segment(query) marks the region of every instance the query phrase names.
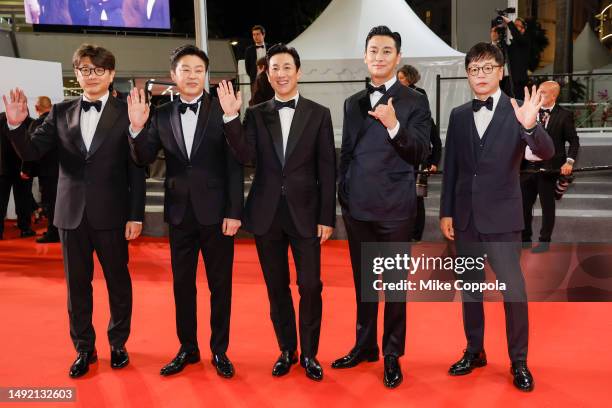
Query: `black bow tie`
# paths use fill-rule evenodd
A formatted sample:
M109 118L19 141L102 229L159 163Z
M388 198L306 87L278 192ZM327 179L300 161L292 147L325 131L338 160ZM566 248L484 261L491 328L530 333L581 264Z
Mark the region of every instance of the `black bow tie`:
M473 99L472 104L472 108L474 112L478 112L482 107L486 107L488 110L492 111L493 109L493 98L489 97L484 101L477 99Z
M551 109L540 109L540 114L546 114L550 115L551 113Z
M257 49L261 48L265 48L265 46L263 45L256 45L255 48Z
M386 92L386 88L385 84L383 84L377 87L373 86L371 83L367 83L366 86L366 88L369 94L371 94L377 91L383 94Z
M274 102L274 106L277 111L283 108L288 108L295 109L295 99L291 99L291 100L285 102L275 99Z
M201 99L199 99L199 100L195 102L190 104L183 102L182 101L179 105L179 111L181 114L185 114L188 109L192 110L194 114L197 114L199 104Z
M102 101L98 100L99 101L90 102L85 100L81 100L81 109L87 112L93 107L95 108L97 112L100 112L102 107Z

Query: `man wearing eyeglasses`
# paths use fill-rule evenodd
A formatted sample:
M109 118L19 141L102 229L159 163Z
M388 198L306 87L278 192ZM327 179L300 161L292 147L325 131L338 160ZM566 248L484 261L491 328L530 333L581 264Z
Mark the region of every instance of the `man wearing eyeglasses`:
M144 214L145 185L144 170L136 166L130 158L130 149L126 135L129 124L127 105L108 94L108 88L115 75L115 58L112 53L101 47L84 44L73 55L74 72L83 91L83 97L54 105L42 124L29 134L21 124L28 117L27 100L24 91L17 88L11 91L9 97L3 96L9 128L9 137L18 154L26 161L37 161L52 149L57 148L59 160L59 178L54 223L58 227L63 251L64 267L68 289L68 309L71 338L78 354L69 371L69 376L75 378L87 374L90 364L97 362L96 337L92 321L93 303L92 292L94 251L101 263L109 294L110 320L107 333L111 348L111 367L117 369L127 366L129 358L125 345L130 334L132 303L132 289L128 266L128 241L140 236Z
M508 347L515 387L522 391L531 391L535 383L527 365L528 331L528 310L524 282L520 266L521 232L523 228L522 202L519 175L520 166L526 146L545 161L553 156L554 148L551 138L536 120L542 101L540 92L525 90L525 99L520 107L515 99L511 99L500 90L499 84L503 76L504 56L497 46L487 43L478 43L466 54L465 63L469 84L476 99L452 110L446 138L440 215L440 227L445 238L456 241L457 254L461 256L486 257L498 280L506 284L507 290L503 291ZM455 376L470 374L473 369L488 364L484 348L484 322L483 293L463 291L462 295L464 328L468 344L462 358L450 367L449 374ZM484 271L480 269L465 273L457 278L470 282L484 281Z

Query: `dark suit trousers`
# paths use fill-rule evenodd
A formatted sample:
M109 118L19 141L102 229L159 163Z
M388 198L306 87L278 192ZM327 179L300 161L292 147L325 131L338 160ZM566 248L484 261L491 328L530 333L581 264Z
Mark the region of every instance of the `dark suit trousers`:
M523 207L525 228L522 234L522 241L532 241L532 230L533 208L536 199L539 195L542 212L542 225L541 227L539 241L544 242L550 242L555 222L555 192L556 176L549 174L530 173L521 175L521 186L523 201Z
M417 241L421 241L423 234L425 226L426 216L424 201L424 197L417 196L417 209L414 230L413 238Z
M362 284L370 286L370 282L364 283L361 268L362 242L410 242L413 234L414 224L414 219L395 221L363 221L357 220L350 216L347 211L343 208L343 219L347 231L356 297L357 309L356 338L355 349L366 351L371 350L378 350L377 339L377 328L378 302L362 301ZM404 355L406 331L406 312L405 295L402 300L396 299L390 302L385 302L384 315L384 329L382 345L384 355L394 355L398 357ZM373 277L370 272L366 277ZM401 296L399 292L393 296Z
M121 347L126 343L130 333L132 306L132 289L131 280L128 269L128 244L125 238L125 228L108 230L98 230L91 228L85 215L79 226L74 230L59 229L63 253L65 274L68 287L68 310L70 325L70 336L77 351L90 351L94 349L96 336L92 323L93 301L92 295L93 291L92 284L94 267L93 252L95 251L102 268L108 292L111 315L107 331L110 346Z
M512 288L512 302L504 301L508 350L511 361L526 361L528 348L528 305L526 301L525 286L520 264L520 231L495 234L482 234L477 230L471 215L466 231L455 230L455 239L458 255L463 256L479 257L487 253L487 261L499 281L506 283L507 288ZM478 353L484 349L484 309L482 301L482 294L477 292L463 292L463 317L465 334L467 339L467 352ZM464 281L481 282L485 279L484 270L472 272L469 276L461 276ZM503 292L504 298L511 295L507 292ZM520 299L525 301L515 301Z
M191 204L189 204L182 222L178 225L170 225L169 232L177 333L181 346L181 351L189 352L199 350L197 338L197 301L196 274L199 252L201 252L204 262L208 286L210 293L210 321L211 329L210 348L214 354L226 353L229 344L232 286L232 272L234 252L234 237L222 235L222 224L206 225L200 225L195 218Z
M15 205L15 209L17 216L17 225L20 230L27 230L31 228L31 215L33 210L31 204L30 198L32 193L32 180L23 180L17 175L0 175L0 236L3 232L4 228L4 220L7 212L11 188L13 189L13 193Z
M266 284L270 305L270 315L281 351L292 351L297 350L296 318L290 288L290 276L288 250L291 247L296 269L298 289L300 295L299 312L300 343L302 355L309 357L315 357L318 351L322 313L322 283L320 277L320 239L316 237L303 238L298 234L290 214L286 201L283 196L280 201L272 225L267 233L255 236L256 245Z
M53 235L57 235L58 231L56 227L53 225L54 221L55 202L56 202L58 178L57 176L45 176L41 175L38 176L41 195L42 206L48 219L48 223L47 234Z

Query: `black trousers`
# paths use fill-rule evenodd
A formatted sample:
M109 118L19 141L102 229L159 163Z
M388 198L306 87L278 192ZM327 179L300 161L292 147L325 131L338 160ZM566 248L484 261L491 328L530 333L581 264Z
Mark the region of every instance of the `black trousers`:
M57 236L58 231L54 224L54 215L57 192L58 176L50 176L40 175L38 176L41 195L41 203L48 220L47 234L53 236Z
M542 223L540 232L539 241L544 242L550 242L555 222L555 192L556 176L550 174L530 173L521 175L521 186L523 202L523 211L525 228L522 234L522 241L527 242L532 241L532 230L533 208L536 198L539 196L542 213Z
M95 252L102 267L109 296L110 312L110 319L107 331L110 346L121 347L126 343L130 333L132 306L132 289L131 280L128 269L128 244L125 238L125 229L100 230L92 229L85 216L79 226L73 230L63 229L59 230L63 253L65 274L68 287L68 310L70 326L70 335L77 352L90 351L94 349L96 337L94 328L92 324L93 302L93 291L92 284L94 267L93 254Z
M30 201L32 186L32 179L24 180L18 175L0 175L0 235L2 235L4 228L4 222L7 212L11 189L12 187L14 197L15 209L17 216L17 224L19 229L23 231L31 229L31 218L32 210Z
M486 254L489 263L498 280L505 283L511 290L503 293L505 299L504 304L508 350L511 362L527 360L529 323L528 325L528 305L526 300L525 285L520 264L520 232L513 232L494 234L483 234L478 231L471 216L469 221L466 231L455 230L455 239L458 255L463 256L478 257ZM467 352L478 353L484 349L484 309L481 296L472 292L468 295L464 292L462 296L464 330L467 340ZM462 278L466 281L481 282L485 280L484 271L480 270ZM513 300L521 299L524 301L506 301L509 297Z
M296 269L298 290L300 295L299 310L299 333L301 353L307 357L315 357L318 351L322 313L322 283L320 277L320 240L317 236L305 238L298 234L288 208L286 201L283 196L279 203L277 211L269 231L262 235L255 235L256 246L266 285L270 304L270 315L281 351L297 351L297 341L296 318L290 288L290 276L288 250L291 247Z
M425 226L426 216L424 201L424 197L417 196L417 209L415 221L414 228L413 238L417 241L421 241Z
M414 218L397 221L361 221L355 219L343 208L343 219L347 231L354 282L357 306L356 339L354 349L366 351L371 350L378 350L377 333L378 302L366 301L362 300L362 293L361 289L363 284L370 286L371 282L363 282L363 278L369 279L373 277L370 272L364 277L361 270L362 242L411 242L414 226ZM406 327L406 312L405 295L402 300L396 299L392 302L385 302L384 311L384 330L382 343L384 355L394 355L398 357L403 356L405 349ZM400 292L394 296L403 296Z
M191 204L188 204L184 220L178 225L170 225L169 232L177 333L181 346L181 351L191 352L199 350L197 338L197 299L196 274L199 251L203 257L210 296L210 321L211 329L210 348L214 354L226 353L229 344L232 286L232 272L234 252L234 237L222 235L222 224L206 225L200 225L195 218Z

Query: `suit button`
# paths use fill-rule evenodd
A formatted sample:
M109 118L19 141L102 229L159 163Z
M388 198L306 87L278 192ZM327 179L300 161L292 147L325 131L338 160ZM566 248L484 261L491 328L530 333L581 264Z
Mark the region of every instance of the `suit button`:
M474 173L474 177L478 176L477 175L477 173Z

